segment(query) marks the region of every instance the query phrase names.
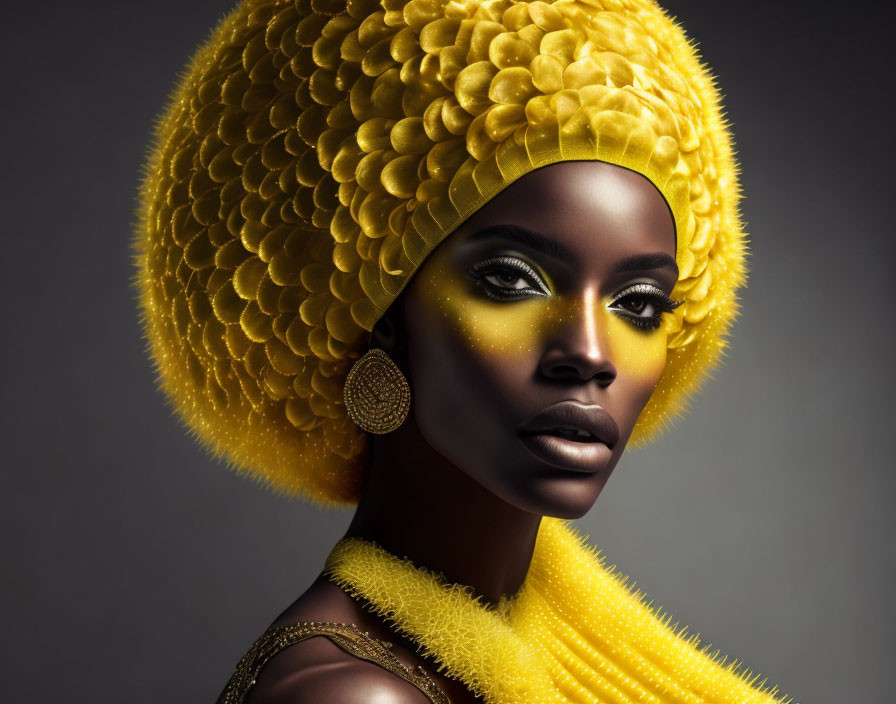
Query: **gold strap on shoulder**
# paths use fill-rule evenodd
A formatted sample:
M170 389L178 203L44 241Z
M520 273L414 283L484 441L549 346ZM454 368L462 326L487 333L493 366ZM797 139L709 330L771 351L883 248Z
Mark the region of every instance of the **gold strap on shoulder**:
M285 648L315 636L326 637L343 650L356 657L378 665L420 689L435 704L450 704L450 700L421 665L413 669L403 664L390 649L391 644L385 643L359 631L354 625L337 623L313 622L303 622L269 629L257 640L238 664L218 704L243 704L263 667L272 657Z

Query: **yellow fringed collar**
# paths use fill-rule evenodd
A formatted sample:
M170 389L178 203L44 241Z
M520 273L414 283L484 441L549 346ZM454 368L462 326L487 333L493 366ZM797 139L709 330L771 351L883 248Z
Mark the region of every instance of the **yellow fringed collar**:
M686 637L683 628L676 631L671 622L626 583L564 520L543 519L530 568L520 593L489 609L472 596L471 589L449 582L360 538L340 541L327 559L327 573L352 596L362 598L437 661L446 674L458 678L490 704L528 704L536 702L565 702L677 704L782 704L788 700L735 662L726 664L722 655L704 652L696 635Z

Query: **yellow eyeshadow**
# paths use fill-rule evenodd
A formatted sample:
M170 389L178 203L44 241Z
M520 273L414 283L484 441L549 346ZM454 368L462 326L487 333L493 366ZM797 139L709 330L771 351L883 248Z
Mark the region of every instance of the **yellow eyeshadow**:
M430 309L439 316L472 347L484 353L498 353L510 358L527 356L540 349L563 326L574 320L581 320L590 306L594 314L584 320L586 340L607 350L613 364L621 375L642 377L659 376L665 366L667 334L663 325L658 330L645 330L637 328L608 309L610 298L592 302L562 296L546 297L536 295L509 302L494 301L472 288L472 284L454 273L442 256L427 268L429 280L422 282L422 290L428 292Z
M513 356L531 353L538 345L544 332L550 329L552 317L556 317L556 299L551 300L541 297L526 298L509 304L490 300L483 295L470 290L470 285L451 276L436 285L427 286L426 290L433 293L430 303L435 312L472 347L485 352L496 352Z
M610 347L611 358L617 371L621 375L649 378L653 377L658 379L665 365L667 348L667 333L663 324L657 330L643 330L636 328L630 323L608 310L609 298L598 309L600 324L606 332L606 338Z

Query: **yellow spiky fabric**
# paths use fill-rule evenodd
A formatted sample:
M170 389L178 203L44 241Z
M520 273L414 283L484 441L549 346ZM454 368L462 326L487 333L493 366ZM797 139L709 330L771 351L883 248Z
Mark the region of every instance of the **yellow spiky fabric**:
M650 179L669 203L676 225L680 280L672 294L686 302L667 318L667 368L632 437L642 442L679 412L721 352L744 273L736 172L716 90L682 32L652 0L379 0L246 0L224 18L189 64L157 129L141 192L137 278L146 333L162 386L194 434L215 454L283 491L328 503L355 503L366 465L366 436L350 421L342 400L343 382L351 364L367 348L370 330L438 243L500 190L535 168L567 160L600 160L630 168Z
M741 667L701 647L698 635L687 636L652 606L572 530L564 520L543 519L529 572L519 594L487 609L466 590L394 556L371 543L357 539L342 540L328 558L327 569L332 579L354 596L365 599L378 614L386 618L436 660L440 670L460 680L490 704L576 703L615 704L779 704L790 700Z

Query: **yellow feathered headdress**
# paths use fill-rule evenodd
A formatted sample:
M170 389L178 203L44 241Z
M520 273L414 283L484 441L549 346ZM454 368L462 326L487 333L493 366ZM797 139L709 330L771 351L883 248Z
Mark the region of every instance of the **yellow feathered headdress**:
M739 220L736 169L714 84L680 29L651 0L379 0L246 0L222 20L190 63L159 123L142 185L138 240L138 284L147 338L163 387L192 431L214 454L286 491L327 503L356 502L366 464L365 435L348 417L342 399L345 374L369 343L369 331L440 241L509 183L541 166L568 160L601 160L634 170L651 180L669 203L676 225L680 280L672 294L686 301L666 321L669 349L666 370L632 437L641 442L679 412L723 347L725 333L736 311L735 289L744 281L744 242Z

